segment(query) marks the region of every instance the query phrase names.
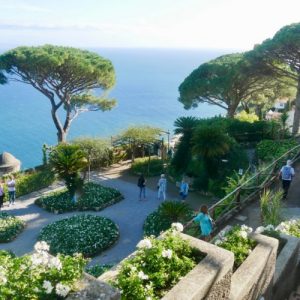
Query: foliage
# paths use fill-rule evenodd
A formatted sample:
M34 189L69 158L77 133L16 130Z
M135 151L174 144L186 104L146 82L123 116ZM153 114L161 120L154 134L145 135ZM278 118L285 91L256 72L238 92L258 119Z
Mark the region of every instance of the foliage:
M148 215L145 221L143 226L144 230L144 236L148 236L152 235L157 236L163 231L168 230L173 222L180 222L184 223L190 219L193 215L193 211L184 203L172 201L165 201L159 206L157 210Z
M85 271L89 274L97 278L107 271L113 267L113 265L109 264L98 264L88 267L86 267Z
M245 122L254 123L255 121L259 121L259 120L258 116L254 113L248 113L244 110L242 111L237 114L236 114L235 118L241 121Z
M39 206L46 209L48 211L58 213L62 213L77 210L81 211L90 210L96 210L96 211L104 209L104 208L120 201L123 197L119 191L112 188L106 187L90 182L83 185L83 193L81 197L75 202L70 202L70 196L67 190L65 189L50 193L37 199L34 203Z
M215 242L216 245L230 251L234 253L234 268L237 269L245 260L255 247L257 243L248 235L252 232L252 228L245 225L240 226L236 226L226 233L220 231L219 238Z
M73 144L78 145L81 150L86 154L86 157L88 161L88 164L90 164L91 168L95 169L111 165L113 161L113 154L112 150L109 145L108 141L103 139L97 138L85 137L81 137L75 139L70 142Z
M53 170L58 176L60 179L64 180L70 195L70 201L74 196L76 191L82 186L83 182L80 176L80 171L84 169L87 165L87 160L86 155L81 148L77 145L60 144L51 150L49 156L49 163Z
M260 205L262 220L263 224L266 225L270 224L274 226L278 225L280 222L282 217L281 216L282 205L281 200L282 200L283 192L282 191L272 192L269 190L265 190L261 196L260 199Z
M42 168L41 170L35 170L28 172L22 172L14 173L14 175L16 182L16 196L18 197L29 194L30 193L47 187L52 184L55 180L55 178L54 174L50 169L46 168ZM5 199L8 199L7 185L4 185L5 195ZM3 180L7 179L5 178L7 177L3 176Z
M231 118L233 117L239 105L246 107L251 100L253 100L252 95L269 93L269 91L278 88L278 84L267 74L262 74L257 71L252 61L245 59L245 53L235 53L221 56L201 65L188 76L179 87L180 96L179 101L184 104L185 109L197 107L199 103L206 103L219 106L227 111L227 116Z
M297 133L299 128L300 114L299 109L300 95L299 91L300 87L298 84L300 79L300 71L299 67L300 63L300 57L298 54L300 47L300 40L299 36L300 28L300 23L294 23L283 27L270 39L265 40L262 44L255 46L254 50L248 53L248 58L255 66L258 72L262 74L268 74L274 77L286 77L290 85L297 89L297 93L293 128L293 134Z
M143 158L138 158L132 163L131 168L132 172L137 175L141 174L145 174L148 176L156 176L162 174L164 170L164 165L163 160L155 157L151 157L149 161L149 158L147 157Z
M276 141L268 140L264 140L259 143L256 148L256 150L258 158L264 161L270 161L278 158L288 151L289 150L298 145L297 141L293 139L289 139L285 140ZM292 156L293 154L294 153L289 154Z
M45 299L49 300L62 299L71 291L75 289L75 283L82 277L84 265L87 263L80 254L73 257L69 256L59 255L56 257L50 256L46 250L48 247L40 248L41 243L37 243L35 247L37 251L30 255L25 255L20 257L16 257L5 251L0 251L0 300L12 299L19 300Z
M5 212L0 212L0 243L13 241L12 240L24 229L26 223L19 218L18 218Z
M282 233L300 238L300 219L293 219L283 222L281 222L276 228L276 230Z
M177 234L171 231L165 234L163 239L148 238L139 242L137 252L135 256L126 260L122 265L120 270L113 284L122 291L122 299L126 300L129 299L142 300L150 298L154 300L161 299L175 284L198 264L200 260L204 258L204 254L191 247L188 242L184 240Z
M49 245L51 254L55 254L60 253L70 255L77 253L82 253L85 257L90 257L100 253L116 242L119 236L119 231L115 223L110 220L110 219L103 217L88 215L77 215L57 221L46 226L42 229L38 237L38 240L46 241Z
M9 80L22 82L30 85L36 89L49 99L51 106L51 115L58 134L58 141L65 141L67 132L68 132L72 121L82 112L100 110L104 111L109 110L116 104L115 100L105 99L105 92L113 86L115 82L115 73L111 62L92 52L75 48L49 45L34 47L19 47L6 52L0 56L0 83L4 83ZM95 89L104 91L102 96L97 97L89 93ZM64 111L64 118L63 122L59 119ZM1 80L4 76L5 81Z
M180 135L181 135L178 145L176 147L176 151L172 160L171 164L177 172L185 172L188 165L192 158L192 137L194 130L199 123L198 119L194 117L180 117L175 120L174 125L175 128L174 133Z

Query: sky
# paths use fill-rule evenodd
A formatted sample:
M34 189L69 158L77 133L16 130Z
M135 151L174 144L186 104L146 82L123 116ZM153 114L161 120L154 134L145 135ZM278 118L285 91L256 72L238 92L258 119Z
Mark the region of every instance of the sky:
M140 0L0 0L0 49L22 45L41 45L46 43L79 47L118 47L135 48L139 47L158 48L187 48L232 49L251 50L254 44L260 43L267 38L271 38L280 28L291 23L300 22L300 0Z

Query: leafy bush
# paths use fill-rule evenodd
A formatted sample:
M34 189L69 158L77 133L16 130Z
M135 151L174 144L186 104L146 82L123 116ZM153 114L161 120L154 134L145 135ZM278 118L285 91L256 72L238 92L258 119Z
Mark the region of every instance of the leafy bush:
M159 206L157 210L148 215L144 223L143 227L145 236L149 236L151 235L158 236L161 232L166 230L170 228L173 222L181 222L183 223L191 219L194 212L184 203L172 201L165 201Z
M113 265L109 264L98 264L90 267L86 267L85 271L89 274L97 278L107 271L113 267Z
M97 169L101 167L110 166L113 162L113 152L110 146L108 141L103 139L97 138L85 137L81 137L73 140L72 143L79 146L81 150L83 150L87 157L91 165L92 170L93 169Z
M38 237L38 240L46 241L50 246L50 253L55 254L60 253L70 255L77 253L81 253L87 257L93 256L100 253L116 242L119 236L119 232L116 224L107 218L89 215L82 215L78 216L75 216L57 221L48 225L42 229Z
M126 260L122 265L119 273L113 285L122 290L122 299L127 300L161 299L176 283L190 271L203 259L205 255L190 246L188 242L184 240L178 235L171 231L161 239L148 238L139 242L137 246L139 249L134 257Z
M256 246L257 242L248 236L252 232L252 228L245 225L241 226L236 226L226 233L220 233L219 236L220 239L217 239L215 242L216 245L230 251L234 253L234 268L237 269L241 265Z
M256 150L258 158L264 161L268 161L276 159L283 155L286 152L299 144L298 143L297 141L293 139L289 139L287 140L274 141L270 140L264 140L259 143L256 148ZM290 155L293 156L293 154Z
M248 113L244 110L240 112L241 113L236 114L235 118L243 122L255 123L253 122L258 121L259 121L259 120L258 116L254 113Z
M148 157L144 157L146 158L137 158L132 164L131 169L134 174L145 174L148 176L156 176L162 174L164 171L163 160L156 158L151 157L150 162Z
M282 205L281 201L282 199L283 193L282 191L272 192L269 190L267 190L261 195L260 200L260 205L262 220L264 225L271 225L276 226L280 223L281 219L281 215Z
M0 212L0 243L6 242L10 242L12 240L23 230L25 226L25 222L21 220L21 219L9 214L4 212Z
M16 182L16 196L18 197L29 194L30 193L47 187L51 185L55 180L55 176L51 170L47 168L42 168L39 170L32 170L29 172L18 172L13 174L15 178ZM5 200L8 200L8 196L7 187L8 186L4 185L5 195ZM2 181L6 181L7 177L8 176L3 176Z
M46 209L48 211L58 213L62 213L77 210L81 211L90 210L96 210L96 211L104 209L106 207L118 202L124 198L119 191L112 188L106 187L90 182L83 185L83 193L81 197L75 202L71 201L71 197L66 188L55 192L50 193L37 199L34 203L39 206Z
M80 254L74 257L59 255L55 257L50 256L46 250L48 246L44 243L38 243L34 246L38 252L20 257L15 256L6 251L0 251L0 299L20 299L24 300L39 299L45 299L52 300L65 298L70 291L74 290L75 284L82 276L84 266L86 262Z
M282 222L276 227L276 230L288 235L294 236L298 238L300 238L300 219L293 219L288 221Z

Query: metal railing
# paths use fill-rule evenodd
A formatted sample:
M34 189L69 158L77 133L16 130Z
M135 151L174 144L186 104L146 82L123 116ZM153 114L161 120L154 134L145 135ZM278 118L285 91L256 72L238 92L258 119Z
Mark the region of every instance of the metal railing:
M297 145L288 151L258 172L252 176L235 189L209 208L209 212L211 216L215 221L217 226L226 221L238 212L243 208L250 202L259 197L261 191L271 186L275 182L278 177L279 169L284 163L287 158L291 159L293 163L300 158L300 145Z

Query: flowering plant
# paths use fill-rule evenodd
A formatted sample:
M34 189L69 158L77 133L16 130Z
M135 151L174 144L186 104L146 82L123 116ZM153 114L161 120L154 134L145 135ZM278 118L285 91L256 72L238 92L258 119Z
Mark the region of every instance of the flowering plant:
M235 260L234 263L234 268L237 269L244 261L252 251L256 245L256 241L249 237L249 234L253 232L252 228L245 225L240 226L236 226L227 232L221 231L219 234L219 239L215 240L215 245L221 247L234 253Z
M3 242L9 242L15 238L24 228L26 223L19 218L18 218L5 212L0 212L0 243Z
M204 254L191 247L188 242L183 240L175 229L171 229L164 235L163 239L155 239L153 236L146 238L138 243L138 249L136 255L132 258L127 259L122 265L119 273L116 279L112 284L121 290L122 295L122 299L133 299L137 300L152 299L159 299L165 295L171 288L197 264L204 258ZM175 227L180 227L178 223Z
M35 252L31 255L27 255L20 257L16 257L10 253L5 251L0 251L0 299L53 299L60 299L66 297L74 288L76 282L82 277L84 265L87 263L80 254L73 257L69 256L59 255L56 257L51 256L47 251L50 247L44 242L40 242L35 245Z
M98 254L111 245L119 238L119 232L117 226L109 219L104 217L89 215L79 215L57 221L48 225L41 230L38 239L45 241L50 245L50 253L55 254L59 253L66 254L82 253L85 256L92 256Z
M77 210L81 211L90 210L101 210L123 199L123 197L119 191L112 188L106 187L90 182L84 185L83 189L83 193L76 203L70 200L70 196L66 188L55 192L50 193L36 200L35 203L39 206L46 209L47 211L61 213Z
M276 230L285 234L294 236L298 238L300 238L300 219L293 219L288 221L282 222L276 227Z

